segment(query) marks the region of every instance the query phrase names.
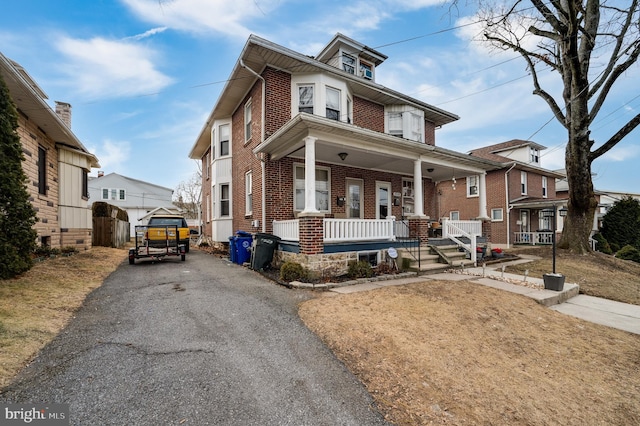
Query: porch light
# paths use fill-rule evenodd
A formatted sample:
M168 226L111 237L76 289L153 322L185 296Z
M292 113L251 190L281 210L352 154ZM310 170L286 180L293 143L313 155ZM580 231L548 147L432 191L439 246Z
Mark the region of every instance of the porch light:
M340 160L344 161L348 155L348 153L344 152L339 153L338 156L342 159Z
M568 212L568 209L565 207L561 207L563 208L559 209L559 215L562 217L566 217Z

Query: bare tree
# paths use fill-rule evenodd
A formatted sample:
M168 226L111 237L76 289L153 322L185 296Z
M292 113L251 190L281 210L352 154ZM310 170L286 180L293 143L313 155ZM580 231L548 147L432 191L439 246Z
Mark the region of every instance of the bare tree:
M636 115L605 141L593 141L590 136L590 128L604 104L611 89L619 79L637 60L640 53L640 14L638 0L520 0L499 2L481 0L479 12L484 29L484 40L501 49L515 51L523 57L531 73L535 95L540 96L548 105L557 120L567 131L565 163L569 189L568 212L559 246L577 253L584 253L590 250L589 237L597 204L594 193L591 171L592 162L610 150L640 124L640 114ZM553 95L551 87L543 87L538 73L549 68L561 78L563 89L561 94Z
M186 218L195 219L200 219L200 205L202 190L202 175L200 170L198 170L187 180L179 183L174 192L174 204L182 210Z

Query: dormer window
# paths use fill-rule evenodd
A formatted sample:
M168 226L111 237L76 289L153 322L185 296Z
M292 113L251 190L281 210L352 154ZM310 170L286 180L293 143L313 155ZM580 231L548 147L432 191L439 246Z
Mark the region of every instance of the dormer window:
M362 61L360 61L360 76L361 76L367 79L372 80L373 78L373 69L372 65Z
M530 163L538 164L539 162L539 149L532 147L530 149Z
M342 60L343 70L348 73L351 74L355 74L356 66L356 58L352 56L345 53L343 53L342 56Z

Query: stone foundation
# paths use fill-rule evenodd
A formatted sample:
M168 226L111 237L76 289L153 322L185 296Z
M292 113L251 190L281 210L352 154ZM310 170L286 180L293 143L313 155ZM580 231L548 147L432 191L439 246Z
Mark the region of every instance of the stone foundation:
M287 261L301 264L311 272L322 277L335 277L347 274L349 263L354 262L358 260L358 252L325 253L317 254L304 254L287 252L276 250L274 253L273 264L278 268ZM381 250L381 262L384 262L387 257L387 250Z

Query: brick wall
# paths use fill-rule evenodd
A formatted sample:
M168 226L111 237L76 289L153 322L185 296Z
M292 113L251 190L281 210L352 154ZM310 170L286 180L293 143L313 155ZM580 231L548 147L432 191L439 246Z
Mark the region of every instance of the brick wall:
M21 141L24 155L23 168L27 177L27 187L32 205L36 211L38 220L34 227L38 235L38 244L45 240L54 248L60 248L60 232L58 214L58 198L59 194L58 171L58 154L53 141L21 111L18 118L19 127L17 131ZM43 147L46 151L46 162L47 184L46 194L39 194L38 159L38 147ZM91 241L89 237L89 247Z
M384 106L359 97L354 97L353 102L353 124L360 127L383 133L384 131Z

